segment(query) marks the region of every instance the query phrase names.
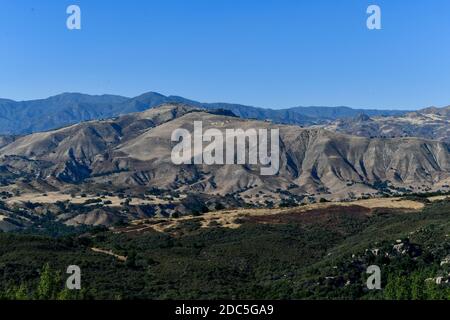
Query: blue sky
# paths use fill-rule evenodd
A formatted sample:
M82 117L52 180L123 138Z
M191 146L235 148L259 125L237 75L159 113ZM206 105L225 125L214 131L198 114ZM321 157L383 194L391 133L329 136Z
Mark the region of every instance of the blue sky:
M233 102L272 108L315 105L413 109L432 105L441 106L450 105L450 0L371 0L313 0L309 1L291 0L79 0L0 0L0 97L19 100L41 98L64 92L80 92L94 94L110 93L131 96L150 91L176 95L207 102ZM82 13L82 30L72 32L66 28L66 7L71 4L80 5ZM371 31L366 28L366 10L369 4L378 4L382 11L382 30Z

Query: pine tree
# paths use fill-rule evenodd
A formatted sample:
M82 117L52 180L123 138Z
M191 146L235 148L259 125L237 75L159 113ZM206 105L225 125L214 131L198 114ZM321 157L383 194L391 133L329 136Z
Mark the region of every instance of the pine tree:
M43 267L41 274L36 292L36 299L41 300L51 300L56 299L61 289L61 278L60 273L52 271L48 263Z

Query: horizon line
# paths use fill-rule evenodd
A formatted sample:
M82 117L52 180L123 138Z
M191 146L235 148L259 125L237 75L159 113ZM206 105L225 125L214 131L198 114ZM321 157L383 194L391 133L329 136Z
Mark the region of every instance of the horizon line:
M228 102L220 101L206 102L201 99L189 98L180 95L172 94L165 94L155 91L150 91L144 92L135 96L131 96L111 93L87 93L76 91L66 91L57 94L53 94L43 97L24 99L15 99L0 97L0 100L4 100L18 103L35 101L44 100L68 94L90 96L94 97L109 96L114 96L127 99L134 99L146 94L155 94L166 98L177 97L203 104L220 104L237 105L254 108L270 110L287 110L297 108L349 108L355 110L366 110L389 111L404 111L404 112L421 110L429 108L445 108L450 105L441 105L443 106L432 105L416 107L385 107L363 106L359 106L357 107L344 104L328 105L323 105L319 104L315 105L306 105L300 104L295 106L285 107L268 107L242 103L238 102Z

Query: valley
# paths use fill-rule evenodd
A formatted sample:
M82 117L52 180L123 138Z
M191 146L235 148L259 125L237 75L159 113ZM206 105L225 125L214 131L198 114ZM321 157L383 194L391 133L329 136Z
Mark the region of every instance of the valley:
M447 262L449 250L450 149L446 136L445 109L429 109L435 116L408 113L365 116L324 120L301 127L297 124L238 117L231 108L218 109L182 102L171 102L145 109L143 104L135 104L140 110L98 120L92 119L47 131L0 137L0 272L7 281L0 282L0 298L7 299L374 299L448 299L450 275ZM229 130L240 133L244 146L239 157L249 156L255 145L250 143L249 133L261 130L279 130L279 171L271 175L261 175L261 168L274 161L245 163L234 161L228 165L199 162L173 164L172 151L177 142L170 138L177 128L192 132L199 120L203 129L221 136ZM71 264L81 266L84 284L82 291L70 292L61 287L61 273ZM372 264L381 265L383 272L383 291L371 292L365 286L365 269ZM44 293L38 290L41 283L50 279L54 285ZM201 147L212 150L206 142Z

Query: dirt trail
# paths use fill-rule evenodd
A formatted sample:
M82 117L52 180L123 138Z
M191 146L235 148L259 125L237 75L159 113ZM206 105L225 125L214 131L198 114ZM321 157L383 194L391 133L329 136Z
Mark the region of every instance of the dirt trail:
M120 261L125 262L127 259L127 257L116 254L111 250L107 250L94 247L91 248L91 249L93 252L100 253L112 256L119 260Z

